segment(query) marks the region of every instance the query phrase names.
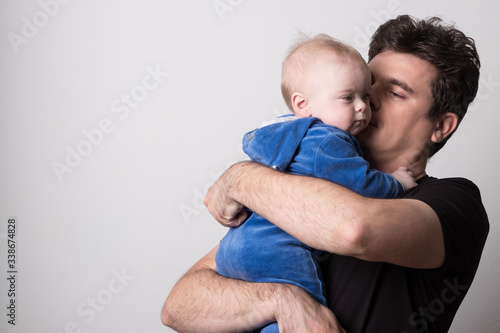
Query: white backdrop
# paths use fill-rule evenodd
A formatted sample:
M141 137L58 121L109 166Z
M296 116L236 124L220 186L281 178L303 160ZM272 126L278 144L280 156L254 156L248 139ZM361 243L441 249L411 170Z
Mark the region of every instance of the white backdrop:
M480 187L492 227L476 279L453 324L452 332L500 332L499 246L500 232L497 223L499 216L498 140L500 72L498 54L500 3L496 1L430 0L325 1L206 0L202 1L103 0L0 0L0 164L0 331L29 333L90 332L171 332L160 323L160 309L173 284L198 259L219 241L226 231L211 218L201 203L207 188L230 163L246 158L240 149L241 135L259 124L286 111L279 89L282 58L299 30L310 34L327 33L353 45L366 56L369 37L381 21L405 12L417 17L441 16L475 38L482 59L481 84L478 98L457 134L429 164L429 174L440 177L467 176Z

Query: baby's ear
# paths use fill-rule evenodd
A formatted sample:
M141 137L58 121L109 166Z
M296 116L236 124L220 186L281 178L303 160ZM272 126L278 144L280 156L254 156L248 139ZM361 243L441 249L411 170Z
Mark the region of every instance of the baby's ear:
M291 99L292 104L294 113L298 116L301 117L310 117L312 114L310 107L309 102L307 98L304 94L299 92L296 92L292 94Z
M443 115L441 119L437 122L436 126L431 138L432 142L436 143L440 142L451 134L456 128L458 124L458 116L454 113L448 112Z

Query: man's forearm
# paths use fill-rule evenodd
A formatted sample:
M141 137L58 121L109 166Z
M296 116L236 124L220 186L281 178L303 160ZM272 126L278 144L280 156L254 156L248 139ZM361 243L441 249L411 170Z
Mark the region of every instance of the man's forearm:
M381 261L414 268L437 268L443 263L445 255L441 225L435 212L423 201L408 199L375 199L363 197L337 184L321 179L283 173L254 162L240 162L229 169L214 186L216 192L223 193L233 201L238 202L254 211L304 243L314 248L346 256L351 256L370 261Z
M213 260L217 247L202 259L179 280L172 290L166 301L162 310L162 323L180 332L230 332L247 331L264 325L275 320L276 305L275 294L278 288L282 289L283 286L261 283L253 283L225 278L217 273L213 268Z
M253 162L241 162L228 169L226 177L227 183L223 185L229 196L275 224L304 243L314 248L339 254L353 256L357 255L356 242L359 215L351 213L364 209L365 198L339 185L317 178L293 175L277 171L266 166Z
M189 270L178 282L173 288L164 305L161 318L163 323L179 332L242 332L265 326L269 322L278 321L281 332L303 332L332 333L345 332L338 322L334 314L327 308L316 301L306 292L297 286L286 284L256 283L226 278L218 274L213 268L215 264L214 257L217 247Z

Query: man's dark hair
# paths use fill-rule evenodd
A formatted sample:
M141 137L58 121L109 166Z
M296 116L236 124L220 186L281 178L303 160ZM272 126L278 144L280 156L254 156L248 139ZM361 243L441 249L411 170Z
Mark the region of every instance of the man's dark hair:
M469 105L474 99L478 90L480 62L474 40L457 29L452 25L445 25L440 18L434 17L423 20L415 19L407 15L402 15L381 25L372 37L369 52L369 62L378 54L388 50L413 55L432 64L437 70L437 75L432 84L431 89L434 102L428 113L429 118L434 120L448 112L458 114L458 125L465 115ZM451 134L447 138L431 147L430 157L444 146Z

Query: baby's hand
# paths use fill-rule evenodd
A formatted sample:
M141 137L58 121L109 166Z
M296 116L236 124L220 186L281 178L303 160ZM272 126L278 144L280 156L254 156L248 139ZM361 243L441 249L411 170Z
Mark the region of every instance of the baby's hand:
M409 189L417 185L414 177L412 172L405 167L400 167L396 170L392 174L402 185L404 189L405 190Z

